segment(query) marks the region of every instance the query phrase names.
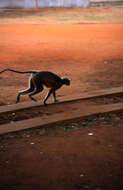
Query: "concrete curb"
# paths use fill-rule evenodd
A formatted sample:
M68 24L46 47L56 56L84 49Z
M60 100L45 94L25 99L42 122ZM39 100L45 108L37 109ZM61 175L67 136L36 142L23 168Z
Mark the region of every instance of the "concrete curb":
M21 121L13 122L6 124L0 125L0 135L6 134L8 133L15 132L32 128L36 128L45 126L51 124L53 124L61 122L73 120L81 118L81 119L84 118L101 114L114 112L123 111L123 103L118 103L116 104L112 104L93 106L87 106L79 108L79 111L73 110L70 112L57 113L52 115L45 115L41 117L37 117L32 119L23 120Z

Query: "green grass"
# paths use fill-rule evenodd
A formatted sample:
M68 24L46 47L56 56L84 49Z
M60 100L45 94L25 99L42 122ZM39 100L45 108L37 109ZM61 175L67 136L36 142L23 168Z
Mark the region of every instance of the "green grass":
M84 17L84 20L91 21L102 21L106 19L105 17L93 16L95 17L89 16L91 17Z
M66 17L56 18L57 21L65 22L66 21L102 21L106 20L106 17L94 16L87 16L85 17L80 17L82 18L78 17L80 18L76 17Z
M72 17L64 17L62 18L57 18L57 20L62 22L63 21L67 21L78 20L78 18Z

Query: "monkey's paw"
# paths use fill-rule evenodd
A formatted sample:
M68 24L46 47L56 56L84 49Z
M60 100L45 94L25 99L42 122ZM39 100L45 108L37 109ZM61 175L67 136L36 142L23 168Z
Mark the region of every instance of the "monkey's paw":
M57 100L56 98L55 103L59 102L58 98Z

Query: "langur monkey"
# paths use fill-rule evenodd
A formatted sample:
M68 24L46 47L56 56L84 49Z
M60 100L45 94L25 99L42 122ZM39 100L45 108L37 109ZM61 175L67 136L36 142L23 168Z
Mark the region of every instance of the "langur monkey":
M47 71L19 71L7 68L1 71L0 70L0 74L6 71L17 72L15 73L25 74L30 73L31 75L29 79L29 87L26 89L18 92L16 103L18 103L20 100L20 96L23 95L28 94L30 99L34 101L37 101L32 96L38 93L43 91L43 86L45 86L50 89L44 100L44 105L47 105L46 102L52 93L54 98L54 102L55 102L59 101L56 98L56 93L55 91L59 89L62 85L70 85L70 80L67 78L61 78L57 75L51 72Z

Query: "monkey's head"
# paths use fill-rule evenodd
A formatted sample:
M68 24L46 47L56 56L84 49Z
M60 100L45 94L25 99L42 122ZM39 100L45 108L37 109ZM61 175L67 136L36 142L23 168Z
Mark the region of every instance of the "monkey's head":
M68 78L64 78L62 79L63 83L64 84L69 86L70 84L70 80Z

